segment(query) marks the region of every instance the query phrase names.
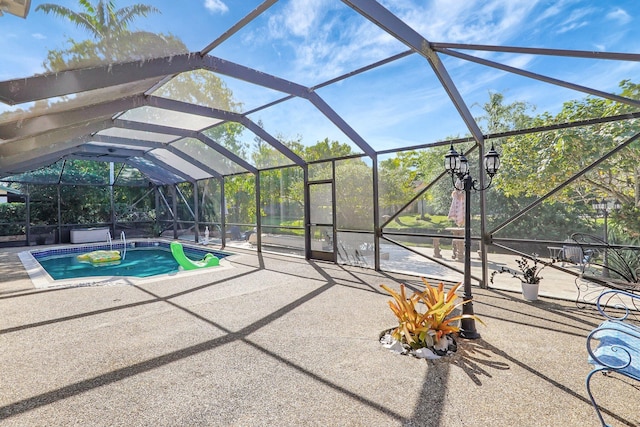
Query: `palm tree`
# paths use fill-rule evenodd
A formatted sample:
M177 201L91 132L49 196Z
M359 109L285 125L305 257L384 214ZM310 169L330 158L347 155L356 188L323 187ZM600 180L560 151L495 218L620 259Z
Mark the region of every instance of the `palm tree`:
M128 32L128 26L135 18L140 16L145 17L151 13L161 13L158 9L150 5L138 4L122 8L116 10L116 6L114 1L108 1L98 0L95 5L89 0L78 0L79 5L85 10L82 12L76 12L66 7L55 4L47 3L37 6L36 11L40 10L47 14L51 13L62 18L69 20L78 27L86 30L98 41L110 39L124 32Z
M47 60L44 65L49 71L59 71L91 65L141 59L157 56L163 56L187 51L186 47L180 40L173 36L140 31L131 31L129 26L137 17L145 17L152 13L162 13L158 9L152 6L143 4L136 4L118 9L114 0L106 1L77 0L81 10L77 12L61 5L47 3L39 5L35 10L60 17L69 21L90 34L91 38L83 41L67 40L72 45L67 49L49 51Z

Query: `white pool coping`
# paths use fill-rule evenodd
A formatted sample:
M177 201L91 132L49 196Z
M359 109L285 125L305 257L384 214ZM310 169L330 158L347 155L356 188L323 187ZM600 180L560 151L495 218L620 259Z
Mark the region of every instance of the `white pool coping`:
M98 276L70 279L62 279L56 280L51 277L32 254L32 252L43 251L47 249L33 249L22 252L18 252L18 256L36 289L41 289L63 287L110 286L119 285L139 285L154 282L159 282L181 278L234 268L230 261L226 258L221 258L219 266L192 270L181 270L175 272L147 277L142 278L130 276ZM80 246L87 247L86 243L79 245L65 245L55 246L55 249L72 249ZM188 244L184 246L197 248L199 250L206 251L207 247L201 247ZM126 242L131 243L138 241L149 242L149 239L133 239ZM150 241L168 242L162 239L155 239ZM212 252L227 252L216 249L211 249ZM103 243L96 243L95 246L105 245Z

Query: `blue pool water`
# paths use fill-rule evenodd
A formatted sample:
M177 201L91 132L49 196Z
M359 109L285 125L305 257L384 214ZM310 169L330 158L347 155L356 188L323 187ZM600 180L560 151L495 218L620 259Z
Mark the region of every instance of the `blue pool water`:
M148 247L127 247L125 259L115 263L95 264L77 261L77 255L99 249L105 249L105 247L95 247L73 248L76 250L52 251L45 251L32 253L40 264L54 280L102 276L126 276L143 278L158 275L174 273L180 269L167 245L156 245ZM226 257L228 253L210 250L209 251L194 249L184 246L185 253L190 259L199 260L203 258L206 253L212 253L220 258ZM123 252L121 245L112 247Z

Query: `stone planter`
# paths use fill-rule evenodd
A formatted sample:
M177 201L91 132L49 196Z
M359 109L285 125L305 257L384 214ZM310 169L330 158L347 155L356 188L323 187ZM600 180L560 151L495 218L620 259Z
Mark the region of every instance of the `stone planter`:
M434 346L415 349L411 349L408 345L395 340L391 335L391 332L396 328L390 328L380 333L379 340L384 347L395 353L413 356L417 358L430 359L438 359L442 357L454 354L457 350L457 343L452 335L445 335Z

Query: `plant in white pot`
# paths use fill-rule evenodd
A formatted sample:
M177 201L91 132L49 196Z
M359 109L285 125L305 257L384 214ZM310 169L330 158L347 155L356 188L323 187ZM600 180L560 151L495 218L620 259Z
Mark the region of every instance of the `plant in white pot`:
M504 266L499 270L492 272L490 280L492 284L496 274L507 273L511 274L515 278L520 279L522 287L522 293L525 300L534 301L538 299L539 285L542 278L539 273L547 266L538 267L537 254L533 254L534 258L521 257L521 259L516 259L516 263L518 264L519 271L513 270ZM533 266L528 262L531 260L533 261Z

